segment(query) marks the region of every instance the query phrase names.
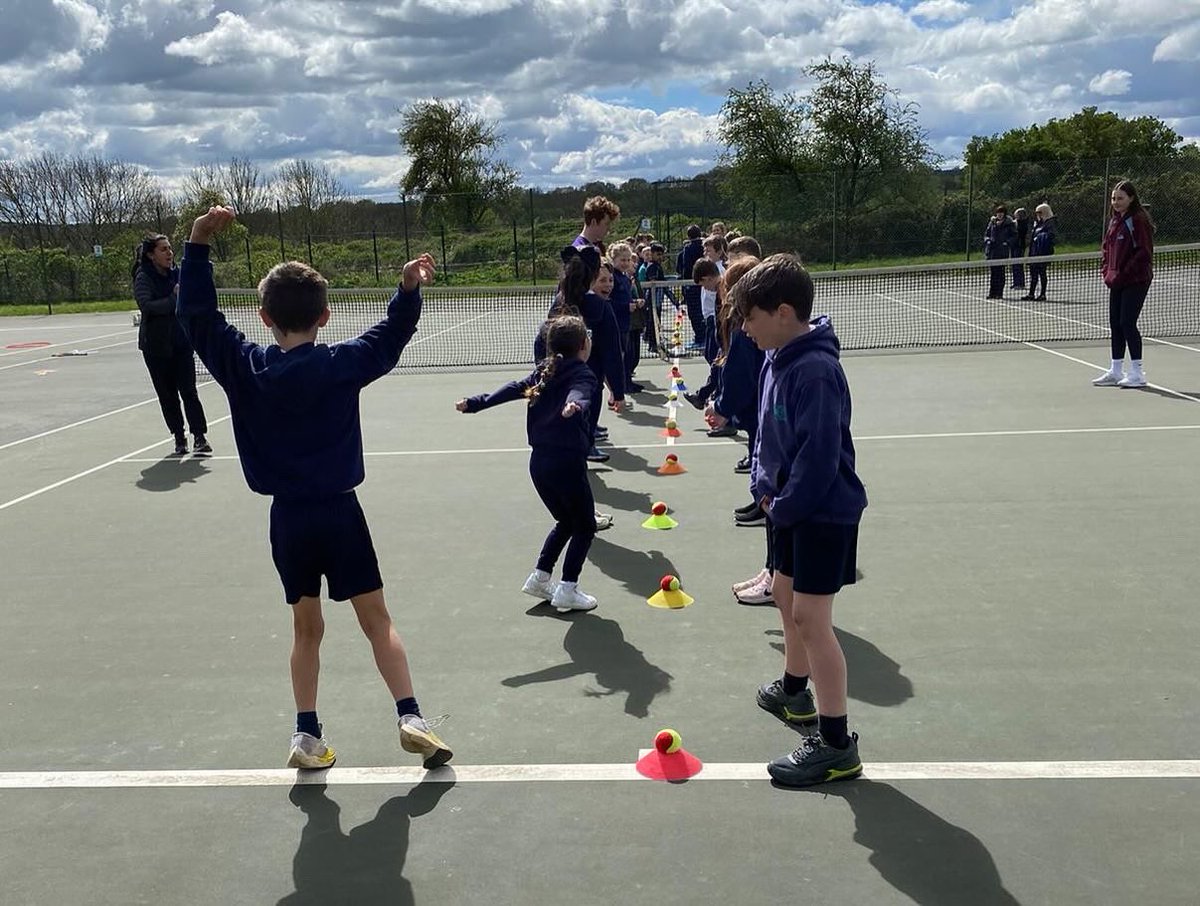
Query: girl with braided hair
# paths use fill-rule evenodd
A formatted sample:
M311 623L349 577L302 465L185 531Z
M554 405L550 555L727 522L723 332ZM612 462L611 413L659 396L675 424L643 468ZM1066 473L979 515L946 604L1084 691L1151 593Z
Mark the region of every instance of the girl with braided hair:
M560 612L594 610L598 601L578 588L578 579L596 531L594 501L587 474L587 454L592 445L589 415L599 397L598 382L587 362L592 350L592 337L582 316L563 314L549 319L538 338L546 353L531 374L517 381L509 382L492 392L459 400L454 406L462 413L473 413L522 398L527 399L527 435L531 450L529 469L534 488L556 522L546 538L534 569L523 586L522 592L548 602ZM560 582L551 579L557 561L565 549Z

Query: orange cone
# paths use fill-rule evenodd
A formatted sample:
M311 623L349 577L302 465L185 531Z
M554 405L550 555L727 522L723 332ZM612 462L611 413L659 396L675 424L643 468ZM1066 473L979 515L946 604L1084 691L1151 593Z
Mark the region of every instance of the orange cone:
M687 469L678 462L678 455L671 453L666 456L663 464L657 469L657 473L661 475L673 475L686 473Z

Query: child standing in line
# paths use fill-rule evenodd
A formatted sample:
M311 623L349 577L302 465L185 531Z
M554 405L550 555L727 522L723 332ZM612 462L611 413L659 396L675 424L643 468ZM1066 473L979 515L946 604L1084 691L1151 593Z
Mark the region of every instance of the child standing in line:
M455 405L459 412L472 413L521 398L527 398L527 437L532 449L529 468L535 489L556 522L543 543L535 568L523 586L522 592L551 603L559 612L594 610L597 600L578 588L579 576L596 531L594 501L587 475L587 453L592 443L587 417L596 397L597 379L587 364L592 342L584 320L577 316L558 316L546 323L543 332L547 355L527 378L505 384L495 392L459 400ZM565 550L560 583L552 582L554 567Z
M635 295L635 286L633 280L633 250L626 242L617 242L610 247L609 252L613 268L614 283L610 300L619 329L623 338L622 347L627 393L641 392L644 388L633 380L633 372L640 358L640 331L645 319L638 319L642 322L637 329L637 338L635 342L633 320L636 315L640 315L644 302Z
M216 206L194 221L181 272L177 317L202 362L228 395L235 440L247 483L253 491L271 496L270 535L273 558L293 614L294 634L290 668L298 719L287 763L290 768L330 768L337 755L323 738L316 708L321 643L324 632L320 593L324 575L332 600L350 600L361 627L370 642L377 667L396 703L401 748L420 755L427 770L445 764L453 755L422 717L414 693L406 653L388 612L370 532L353 489L365 479L358 397L363 387L392 370L415 331L422 305L419 287L435 277L434 259L427 253L407 263L384 320L355 339L329 346L314 341L329 317L326 279L306 264L292 261L275 266L260 284L261 318L277 342L266 349L250 342L219 312L209 253L210 239L234 222L233 210Z
M832 609L836 592L855 581L858 526L867 503L864 487L855 472L855 454L850 432L851 398L839 357L839 344L827 316L810 321L814 295L813 280L794 255L772 255L737 282L731 293L746 332L763 351L774 351L763 370L756 455L752 467L752 488L774 526L774 598L782 617L785 645L785 672L781 678L759 687L757 704L786 723L819 728L793 752L769 763L768 772L778 784L804 786L859 776L862 770L855 734L847 732L847 678L845 658L833 628ZM808 687L811 678L819 710Z

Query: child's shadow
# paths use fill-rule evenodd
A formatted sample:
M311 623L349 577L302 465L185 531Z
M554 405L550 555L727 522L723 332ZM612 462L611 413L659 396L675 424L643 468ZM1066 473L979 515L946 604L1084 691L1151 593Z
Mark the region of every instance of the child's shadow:
M184 459L173 458L164 458L143 470L135 484L140 489L153 492L161 492L175 490L187 483L192 483L210 472L203 458L192 457Z
M842 647L847 664L848 696L858 701L883 707L898 706L913 697L913 683L901 673L901 665L885 655L875 644L835 626L835 633ZM782 654L784 650L783 642L769 642L770 646ZM767 630L765 634L769 636L782 636L782 630Z
M1019 901L1005 888L993 858L982 842L966 830L950 823L889 785L877 782L861 781L835 786L824 786L815 791L847 800L855 816L854 842L871 851L869 862L889 884L917 903L926 906L957 906L962 903L977 906L1019 906Z
M610 470L624 472L635 472L640 471L650 474L656 474L656 467L651 467L646 459L633 453L629 450L617 447L604 449L609 454L610 458L607 464ZM588 473L595 476L602 476L605 471L593 470Z
M628 592L640 599L645 599L658 590L663 575L678 575L678 571L670 559L659 550L634 550L609 542L600 535L594 539L588 555L588 561L610 577L620 582ZM650 504L646 501L642 505L642 512L648 512Z
M298 784L292 788L288 799L308 816L299 847L293 859L293 880L297 890L279 901L278 906L326 906L333 903L376 904L392 906L410 906L415 902L411 884L402 876L409 842L409 820L431 812L454 783L422 782L411 788L406 795L396 796L383 804L373 820L344 833L340 825L340 805L328 798L326 785Z
M642 513L648 516L653 501L648 494L633 491L607 484L602 476L606 473L595 471L589 471L589 478L594 499L597 505L603 504L608 507L632 513Z
M586 689L585 696L602 697L623 692L627 694L624 710L629 715L640 718L648 716L650 705L658 694L668 692L673 676L647 661L643 653L625 640L620 626L617 622L588 614L560 615L543 602L528 610L529 615L555 617L570 624L563 640L563 647L570 658L569 662L526 674L510 677L501 681L504 686L515 688L530 684L556 681L591 673L603 690Z

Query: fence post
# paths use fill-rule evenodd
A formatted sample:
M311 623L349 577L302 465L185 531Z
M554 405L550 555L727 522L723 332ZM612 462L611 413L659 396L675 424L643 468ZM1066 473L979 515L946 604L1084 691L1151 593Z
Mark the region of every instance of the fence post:
M968 195L966 215L965 248L965 260L971 261L971 219L973 208L973 167L968 164Z
M45 250L42 238L39 232L39 253L40 267L48 316L53 314L48 271L45 256Z
M536 234L535 225L533 188L531 186L528 191L530 222L531 262L531 272L533 285L537 286L536 269Z
M837 241L838 191L838 170L833 170L833 188L832 197L833 201L832 210L832 269L837 270Z
M661 228L659 208L658 183L656 181L653 185L653 198L654 220L654 231L656 235L661 235Z
M11 291L11 277L7 255L7 253L3 253L4 273L5 278L3 300L5 302L10 302L12 294Z
M245 237L245 246L248 280L247 287L254 287L251 248L249 233L247 230Z
M441 258L443 265L446 283L450 283L450 267L446 253L446 241L445 226L444 221L440 224L441 244Z
M308 263L315 268L316 266L314 260L312 245L311 234L306 231L306 241L308 253Z
M162 220L161 205L156 202L156 212L157 232L161 235L163 231L162 224Z
M752 228L751 235L756 239L758 238L757 219L757 204L756 199L752 201Z
M402 213L405 247L405 261L412 260L410 245L409 226L407 212L407 197L406 193L402 193Z
M708 180L706 179L702 181L703 193L702 202L701 229L705 230L703 224L708 222ZM707 230L704 234L707 235Z
M1105 162L1105 169L1104 182L1102 186L1101 224L1100 241L1103 246L1104 238L1107 232L1109 216L1109 196L1110 168L1111 158L1106 157Z
M378 287L380 281L380 272L378 251L377 242L377 236L376 225L373 223L371 232L372 240L375 275L375 282Z
M280 253L280 262L286 261L286 254L284 242L284 236L280 203L276 201L277 222Z
M519 254L516 219L514 215L512 222L513 249L514 255L514 279L519 282L520 277L519 272Z

